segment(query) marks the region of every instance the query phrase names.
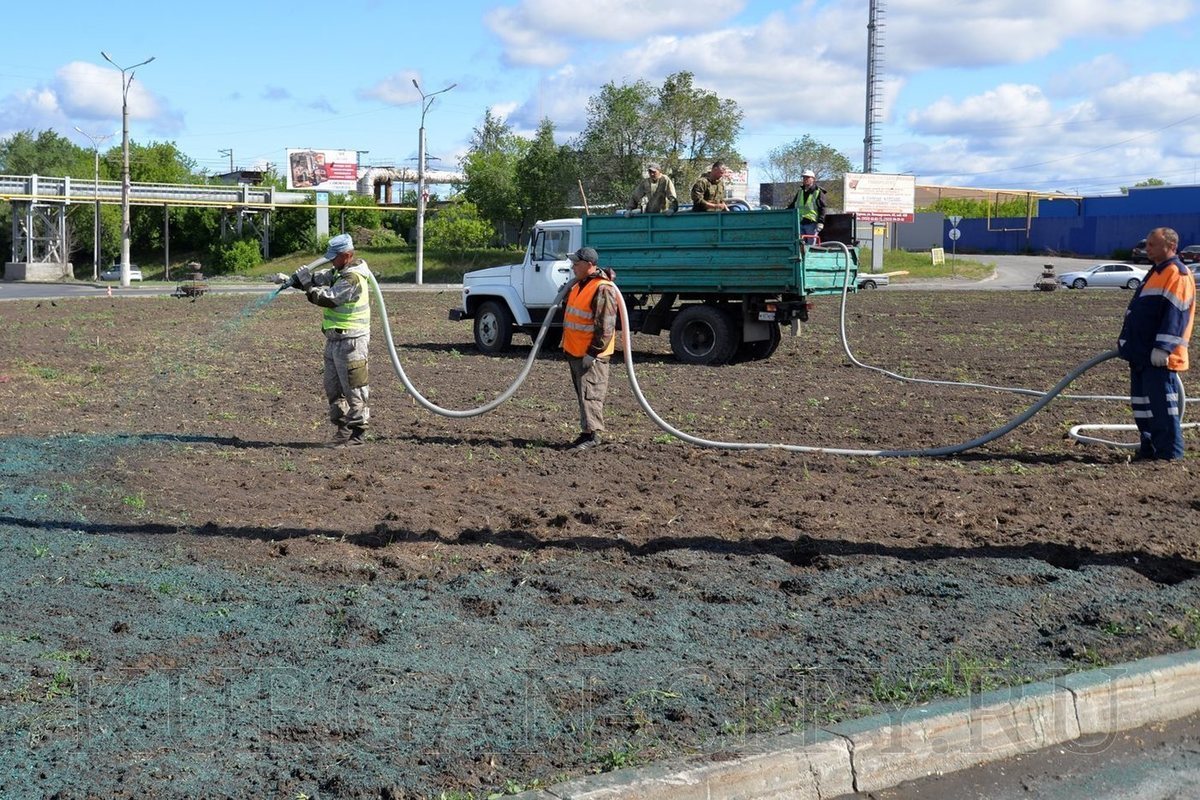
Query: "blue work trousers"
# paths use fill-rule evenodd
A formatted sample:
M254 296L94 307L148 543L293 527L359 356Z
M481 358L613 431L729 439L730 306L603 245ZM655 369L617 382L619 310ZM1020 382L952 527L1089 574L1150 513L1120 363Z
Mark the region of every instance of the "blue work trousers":
M1169 459L1183 458L1184 453L1184 442L1181 428L1180 409L1182 399L1179 381L1175 373L1164 367L1142 366L1132 365L1131 369L1130 396L1133 415L1139 432L1140 442L1137 455L1142 458Z

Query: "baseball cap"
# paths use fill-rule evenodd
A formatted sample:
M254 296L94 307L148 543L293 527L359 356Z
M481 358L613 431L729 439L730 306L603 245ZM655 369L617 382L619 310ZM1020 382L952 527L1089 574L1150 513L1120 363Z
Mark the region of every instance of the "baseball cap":
M647 170L650 171L661 172L661 166L656 162L652 162L647 165Z
M330 239L324 256L326 260L332 260L338 255L342 253L355 250L350 234L340 234Z
M575 252L567 255L567 258L573 263L584 261L594 264L598 264L598 255L595 249L588 247L582 247Z

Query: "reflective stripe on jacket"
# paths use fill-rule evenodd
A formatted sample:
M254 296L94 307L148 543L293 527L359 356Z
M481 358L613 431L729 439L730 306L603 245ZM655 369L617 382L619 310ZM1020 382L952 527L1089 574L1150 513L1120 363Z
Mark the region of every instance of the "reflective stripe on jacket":
M366 276L356 271L347 270L341 273L335 280L352 279L358 283L359 291L356 299L333 308L326 308L323 315L322 330L338 329L343 330L370 330L370 301Z
M1150 364L1150 354L1153 349L1161 349L1169 353L1166 368L1175 371L1187 371L1189 364L1187 345L1191 335L1195 310L1196 285L1194 276L1178 258L1171 258L1151 269L1129 303L1118 342L1119 355L1134 365L1145 366Z
M614 286L612 282L598 275L589 275L583 282L579 282L570 290L564 311L562 347L567 354L579 358L586 356L596 334L595 301L597 293L602 286ZM615 349L615 333L607 339L601 352L594 354L598 357L612 354Z
M821 190L819 187L814 186L813 190L806 194L802 188L799 193L801 216L802 221L811 222L817 222L819 217L818 208L818 202Z

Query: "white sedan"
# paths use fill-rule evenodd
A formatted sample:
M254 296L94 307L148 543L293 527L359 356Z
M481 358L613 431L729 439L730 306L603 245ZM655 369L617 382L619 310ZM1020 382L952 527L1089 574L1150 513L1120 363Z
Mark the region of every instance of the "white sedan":
M1137 289L1147 274L1148 270L1122 263L1103 263L1084 270L1064 273L1058 277L1059 283L1065 287L1081 289L1091 286Z
M99 271L100 279L105 281L120 280L121 276L121 265L117 264L113 264L109 268ZM142 281L143 277L140 268L136 265L130 264L130 281Z

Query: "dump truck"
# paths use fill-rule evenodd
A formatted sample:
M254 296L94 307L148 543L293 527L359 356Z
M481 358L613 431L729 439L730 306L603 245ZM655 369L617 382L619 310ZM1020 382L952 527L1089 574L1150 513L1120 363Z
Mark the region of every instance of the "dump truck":
M584 245L598 250L601 267L616 270L615 282L626 300L630 333L669 334L672 352L680 362L710 365L769 358L781 342L781 327L807 320L812 295L841 294L848 269L850 289L856 288L858 249L826 245L812 246L801 234L799 213L794 209L735 212L615 215L599 215L542 221L535 225L522 263L475 270L464 275L461 306L450 310L451 320L473 320L475 345L484 353L495 354L509 348L517 331L535 337L562 285L573 277L568 255ZM546 335L550 346L561 340L561 308ZM844 226L827 217L827 226L853 231L852 216Z

